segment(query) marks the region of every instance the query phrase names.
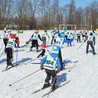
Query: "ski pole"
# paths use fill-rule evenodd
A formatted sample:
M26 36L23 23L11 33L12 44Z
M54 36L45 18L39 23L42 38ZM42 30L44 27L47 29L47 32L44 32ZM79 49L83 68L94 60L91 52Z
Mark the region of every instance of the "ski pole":
M0 59L2 55L3 55L5 51L4 49L3 51L0 55Z
M35 71L36 72L31 73L24 77L16 81L11 84L8 85L11 86L17 83L26 78L39 71L41 70L39 69Z
M3 47L3 42L2 45L0 49L0 51L1 51Z
M85 42L84 42L76 49L78 50Z
M18 46L16 49L16 67L18 64Z
M39 58L34 58L36 59L33 59L29 61L26 63L25 64L25 65L33 61L38 59Z
M76 64L78 62L75 62L75 63L71 68L70 66L69 72L71 72L71 71L75 66L76 68Z

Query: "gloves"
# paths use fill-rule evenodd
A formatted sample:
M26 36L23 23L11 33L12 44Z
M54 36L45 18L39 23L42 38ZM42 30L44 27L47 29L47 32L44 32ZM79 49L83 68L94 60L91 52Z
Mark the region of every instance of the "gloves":
M40 69L43 70L45 68L42 66L40 66Z
M56 70L56 74L60 72L59 70Z
M28 42L25 43L28 44Z

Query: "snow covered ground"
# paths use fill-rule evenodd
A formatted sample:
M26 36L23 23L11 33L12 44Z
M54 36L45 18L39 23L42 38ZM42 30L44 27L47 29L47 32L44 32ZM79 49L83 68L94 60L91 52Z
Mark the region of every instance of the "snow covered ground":
M64 86L58 89L49 95L48 98L98 98L98 55L93 55L90 47L89 50L90 50L88 54L85 53L86 49L86 43L84 43L81 47L79 46L83 43L77 43L76 40L75 40L72 47L67 47L66 43L62 49L62 56L65 64L65 68L69 68L73 67L73 69L69 72L70 69L64 70L60 72L57 76L58 81L57 85L60 85L64 83L69 80L70 80L70 82ZM19 65L7 71L3 72L1 71L5 69L6 65L6 56L4 53L0 58L0 98L42 98L42 94L43 95L51 89L49 88L48 88L35 94L31 94L35 91L43 86L46 75L44 70L40 70L39 64L33 64L29 63L25 65L25 63L30 61L32 58L36 58L37 56L40 52L36 52L34 47L33 52L29 52L30 46L32 44L30 44L25 47L17 49L15 49L14 54L14 59L13 63L16 63L16 61ZM24 44L29 39L33 32L34 31L24 31L24 33L19 35L21 42L20 46ZM4 48L4 47L2 39L0 39L0 56L2 52ZM95 51L98 52L98 41L95 46ZM31 62L40 62L40 60L38 59L34 61ZM47 49L51 51L51 47L47 47ZM50 43L51 42L47 40L49 46ZM3 31L0 31L2 36ZM40 34L44 31L39 31L41 32ZM46 98L47 98L47 96L43 97ZM41 44L40 40L39 43ZM45 53L48 54L48 53L49 52ZM11 86L8 85L11 84ZM98 35L97 38L98 40Z

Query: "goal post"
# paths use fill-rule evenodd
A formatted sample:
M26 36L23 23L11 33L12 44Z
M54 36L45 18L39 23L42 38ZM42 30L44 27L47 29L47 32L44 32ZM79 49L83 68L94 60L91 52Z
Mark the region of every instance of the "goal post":
M63 28L67 30L72 30L76 31L76 25L74 24L59 24L59 30L63 30L61 29Z

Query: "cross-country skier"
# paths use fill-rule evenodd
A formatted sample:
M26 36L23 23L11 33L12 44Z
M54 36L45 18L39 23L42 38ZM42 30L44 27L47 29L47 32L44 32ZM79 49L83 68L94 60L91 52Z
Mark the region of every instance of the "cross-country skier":
M73 39L74 37L72 33L67 32L67 36L66 39L69 40ZM73 46L72 45L71 41L70 43L67 43L67 46L70 46L68 45Z
M63 65L62 58L61 48L62 48L64 43L71 43L73 40L73 38L69 40L68 41L65 37L65 35L62 31L57 38L55 44L54 42L54 46L56 46L57 47L59 51L58 56L60 59L61 67L61 71L63 69Z
M94 56L96 53L95 54L94 42L94 37L92 32L88 35L87 40L87 44L86 49L86 53L88 53L89 45L91 46Z
M4 31L4 34L3 41L6 49L6 46L10 37L11 31L9 28L8 30ZM5 52L6 54L6 51Z
M21 47L19 45L20 43L19 34L18 31L14 32L16 36L15 35L16 41L15 47L19 47L17 48Z
M50 38L50 37L47 32L47 30L45 30L42 34L42 38L43 44L47 45L46 44L47 36L49 40Z
M45 51L46 46L47 45L43 44L41 46L42 51L41 52L37 57L37 58L42 57L45 55L46 49Z
M54 40L54 36L56 33L57 31L58 33L57 28L56 28L51 32L52 36L51 44L53 44Z
M81 31L76 34L77 36L77 42L80 42L81 44L81 39L82 31Z
M13 56L13 50L15 46L15 34L13 34L11 33L10 37L6 46L6 50L7 60L7 65L6 70L9 66L13 66L11 67L15 66L12 64Z
M59 51L55 45L52 49L52 53L46 56L42 59L40 63L40 67L41 69L45 69L46 74L47 74L44 85L43 84L43 88L50 87L48 86L52 85L52 90L56 89L55 88L56 80L57 78L56 77L57 73L59 73L61 68L60 61L59 56L58 58L58 53ZM51 83L49 82L51 78L52 76L52 82Z
M93 29L92 33L93 31L93 36L94 46L96 42L96 35L97 35Z
M38 37L42 42L42 40L39 34L38 35L39 31L40 30L35 30L35 31L32 35L29 41L26 42L27 45L31 40L32 43L30 49L31 52L32 50L32 48L36 46L36 52L38 52Z

